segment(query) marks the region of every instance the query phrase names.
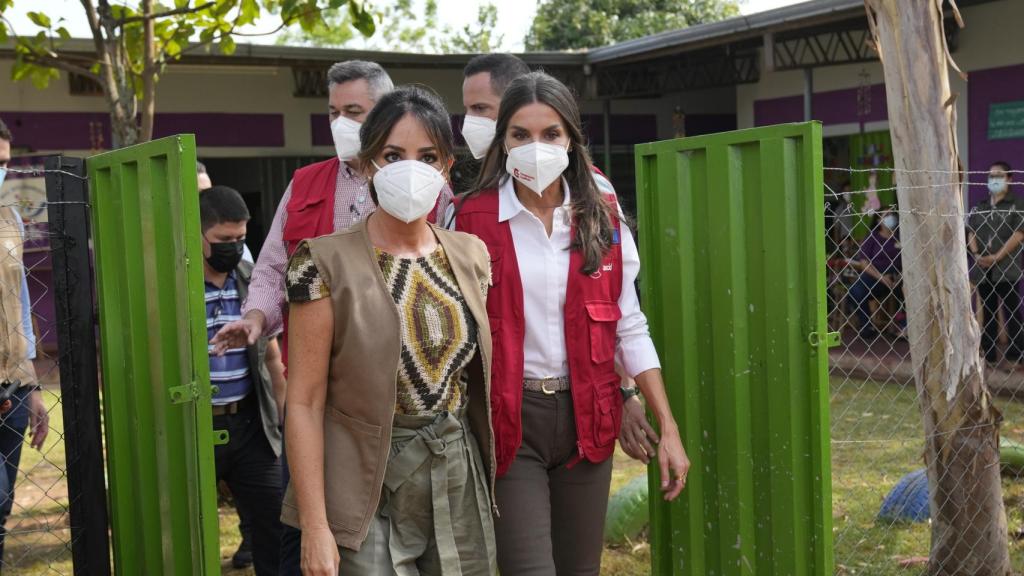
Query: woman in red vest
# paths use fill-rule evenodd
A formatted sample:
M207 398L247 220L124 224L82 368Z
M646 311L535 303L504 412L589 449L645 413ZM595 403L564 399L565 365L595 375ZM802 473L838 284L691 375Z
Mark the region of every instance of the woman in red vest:
M454 228L477 235L487 244L492 262L492 285L487 302L494 352L492 368L492 412L498 475L496 489L498 562L501 573L522 576L599 575L604 523L616 439L620 426L623 402L616 362L637 382L660 426L658 453L664 498L672 500L683 490L689 463L666 397L659 362L633 285L640 269L637 248L612 196L603 196L595 183L575 98L561 82L539 71L516 79L508 88L501 101L495 137L484 160L476 191L459 202Z

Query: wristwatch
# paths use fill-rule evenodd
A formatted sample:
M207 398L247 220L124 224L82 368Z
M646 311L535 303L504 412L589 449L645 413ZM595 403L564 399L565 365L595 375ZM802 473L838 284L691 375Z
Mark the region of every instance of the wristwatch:
M639 387L634 386L630 387L620 386L620 390L624 403L634 396L639 396L640 392Z

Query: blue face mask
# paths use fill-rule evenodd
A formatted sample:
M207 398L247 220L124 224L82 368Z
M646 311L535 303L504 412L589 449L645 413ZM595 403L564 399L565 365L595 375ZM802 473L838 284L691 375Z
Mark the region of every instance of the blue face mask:
M3 183L7 174L7 168L1 167L0 168L0 185L1 187Z

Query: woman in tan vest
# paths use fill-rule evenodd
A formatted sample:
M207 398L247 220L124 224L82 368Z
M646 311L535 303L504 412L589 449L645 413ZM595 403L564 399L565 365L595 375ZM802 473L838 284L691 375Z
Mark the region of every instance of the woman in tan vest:
M454 158L449 115L435 94L419 87L403 87L381 98L361 129L362 151L358 157L371 185L370 194L381 209L349 230L303 242L289 262L287 278L290 347L286 434L292 481L284 500L283 521L302 530L302 571L308 576L399 574L487 576L496 572L492 512L494 465L489 389L491 344L485 303L490 271L487 248L474 236L438 229L427 223Z

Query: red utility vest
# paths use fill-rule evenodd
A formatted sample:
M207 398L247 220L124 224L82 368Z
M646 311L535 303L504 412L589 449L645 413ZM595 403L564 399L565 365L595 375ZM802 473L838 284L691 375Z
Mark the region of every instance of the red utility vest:
M622 317L618 302L623 280L620 226L616 217L612 247L605 256L598 272L588 276L580 271L585 260L579 251L571 251L564 315L567 352L577 435L578 457L595 463L602 462L613 454L621 422L622 404L619 388L620 380L614 365L618 320ZM496 446L497 474L502 475L508 470L522 442L522 407L525 324L522 281L509 222L498 222L499 198L497 190L491 189L459 202L455 226L457 230L474 234L481 238L489 248L492 270L492 285L488 293L487 305L493 344L492 377L492 418ZM609 202L614 203L614 196L609 196Z
M303 167L295 171L291 185L291 196L286 209L287 216L282 233L282 240L286 243L288 255L292 254L302 240L330 234L334 232L334 219L337 179L341 161L335 157L330 159Z

